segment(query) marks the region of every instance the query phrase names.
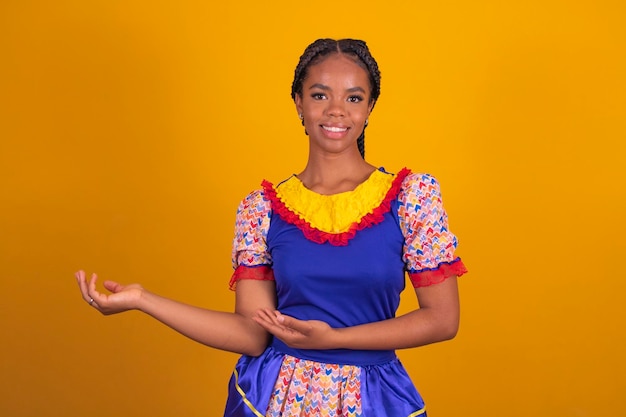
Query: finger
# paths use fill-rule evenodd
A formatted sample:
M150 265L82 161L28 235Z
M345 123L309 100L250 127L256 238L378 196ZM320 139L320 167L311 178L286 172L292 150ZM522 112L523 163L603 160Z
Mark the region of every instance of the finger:
M276 318L272 311L266 310L260 310L253 318L253 320L267 331L272 334L279 337L283 337L288 334L293 333L293 330L285 327L281 324L276 321Z
M78 270L80 271L75 272L75 276L78 282L79 281L80 281L82 277L84 280L84 271L82 270Z
M277 319L281 326L292 330L299 333L306 334L311 330L311 325L305 321L299 320L294 318L290 316L284 315L277 311L276 313Z
M276 336L281 333L281 329L276 326L272 323L259 316L256 316L252 318L256 323L266 331Z
M291 329L280 326L274 324L269 322L265 322L258 318L255 318L255 321L266 331L281 340L289 344L291 340L301 335L300 334Z
M269 309L263 309L259 310L260 317L262 317L269 322L276 324L280 323L279 322L276 317L273 310Z
M280 313L281 312L268 310L266 311L268 319L275 326L285 330L292 331L291 327L285 325L284 320L285 316L284 316Z
M267 326L276 326L277 324L275 321L274 316L269 311L265 309L260 309L262 310L257 311L253 319L267 329Z
M78 285L84 300L88 302L89 302L90 299L88 285L86 281L85 275L84 271L80 270L75 273L75 276L77 280Z
M255 317L261 319L265 321L271 321L267 311L267 309L260 309L256 311L253 317Z
M273 313L274 316L277 322L282 323L284 323L285 319L286 316L283 316L281 312L277 310L276 309Z
M116 293L123 290L125 286L122 285L114 281L113 281L108 280L103 282L103 286L108 290L114 293Z
M88 293L89 299L88 301L92 307L98 308L105 300L105 297L101 293L97 291L96 286L97 278L98 278L96 273L93 273L90 280L88 284Z

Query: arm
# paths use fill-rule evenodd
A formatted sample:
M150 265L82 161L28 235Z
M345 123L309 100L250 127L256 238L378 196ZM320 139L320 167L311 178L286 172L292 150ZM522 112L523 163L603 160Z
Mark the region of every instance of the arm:
M138 284L124 286L112 281L104 281L104 287L112 293L108 294L100 293L96 288L96 274L87 282L84 271L79 271L76 275L83 298L104 315L108 315L130 310L139 310L153 317L173 329L191 339L211 347L253 356L261 354L268 344L268 334L251 319L253 313L259 309L275 309L275 294L274 283L270 281L261 281L243 280L237 285L235 313L210 310L193 306L172 300L147 291Z
M341 340L339 347L354 349L398 349L415 347L451 339L455 337L459 327L460 313L459 297L456 277L451 277L439 284L415 289L420 304L420 308L399 317L383 321L338 330Z
M289 346L306 349L332 349L336 348L372 350L388 350L415 347L450 339L454 337L458 329L460 312L458 290L456 277L450 277L441 283L415 289L420 304L420 308L397 318L345 328L335 329L320 321L303 321L268 310L260 311L254 319L268 331L285 342Z

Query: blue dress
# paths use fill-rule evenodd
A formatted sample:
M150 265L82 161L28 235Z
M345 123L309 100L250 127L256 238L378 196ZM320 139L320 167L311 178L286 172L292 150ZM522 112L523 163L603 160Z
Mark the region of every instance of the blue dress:
M263 188L248 195L238 209L233 251L234 273L231 286L241 279L264 279L276 281L277 308L281 313L303 320L322 320L337 329L394 318L408 273L414 286L435 284L453 275L461 275L465 269L460 259L453 257L457 239L447 230L447 216L442 206L437 182L431 176L412 174L406 169L395 175L379 169L353 191L333 196L323 196L306 189L295 175L276 186L264 181ZM265 352L258 357L242 356L238 362L230 382L225 417L345 416L400 417L426 416L424 402L393 350L361 350L339 349L323 350L293 349L274 337Z

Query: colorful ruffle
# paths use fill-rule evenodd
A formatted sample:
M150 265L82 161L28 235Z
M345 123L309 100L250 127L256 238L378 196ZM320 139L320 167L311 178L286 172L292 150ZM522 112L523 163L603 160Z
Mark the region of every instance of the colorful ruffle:
M456 258L453 262L444 262L438 265L436 268L413 272L408 273L409 277L414 288L424 287L440 283L452 276L460 276L467 272L467 269L460 258Z
M244 279L248 279L262 281L275 281L274 276L273 269L269 266L266 265L252 266L239 265L235 270L231 277L229 284L229 288L235 291L237 282Z
M263 188L250 193L240 204L237 214L232 260L235 271L230 281L230 288L234 289L240 279L273 280L272 266L273 261L266 242L271 218L275 214L302 231L305 238L316 243L329 243L336 246L345 246L359 231L381 222L388 211L395 210L404 239L402 257L412 283L416 288L438 283L453 275L460 276L468 271L456 255L457 238L449 229L447 213L443 207L440 188L435 178L428 174L414 174L404 167L395 177L380 170L375 171L368 180L352 191L332 196L320 195L306 189L295 176L274 187L268 181L263 181ZM338 218L327 210L334 209L338 213L345 206L356 208L348 226L324 220ZM322 211L323 201L331 201ZM304 204L299 205L301 195ZM359 198L355 198L355 192L359 194ZM321 217L310 213L320 213Z
M309 190L294 176L281 184L276 189L268 180L262 183L265 195L271 202L273 212L278 215L285 221L298 227L304 234L306 238L316 243L329 243L336 246L345 246L355 236L358 231L379 223L384 219L384 214L389 211L391 202L397 197L404 179L411 172L404 167L395 177L379 170L375 171L367 180L354 190L330 196L320 195Z

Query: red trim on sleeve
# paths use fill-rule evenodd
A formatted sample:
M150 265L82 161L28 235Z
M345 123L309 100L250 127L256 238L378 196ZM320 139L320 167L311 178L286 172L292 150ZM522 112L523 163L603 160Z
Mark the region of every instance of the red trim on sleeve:
M230 290L235 290L238 281L246 279L268 281L274 281L274 276L273 271L271 267L266 265L255 266L251 266L239 265L235 270L230 280L229 285Z
M298 227L304 234L307 239L319 244L327 242L334 246L345 246L355 236L358 231L380 223L384 220L384 214L390 210L391 202L397 197L405 177L410 174L410 169L404 168L396 174L391 186L380 205L370 213L363 216L359 222L353 223L348 231L340 233L331 233L325 232L311 226L311 225L289 209L285 205L277 196L276 192L272 184L267 181L263 181L262 185L264 189L266 197L271 201L273 211L279 215L283 220Z
M460 276L469 271L467 269L459 257L457 259L449 263L441 263L437 268L433 269L416 272L410 272L409 276L414 288L424 287L440 283L452 276Z

